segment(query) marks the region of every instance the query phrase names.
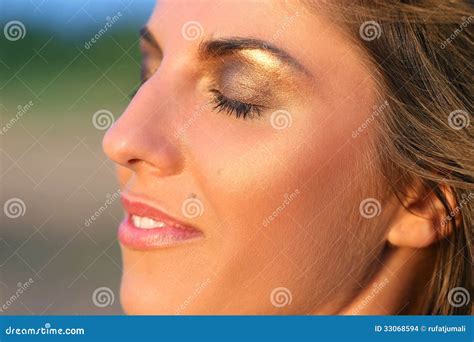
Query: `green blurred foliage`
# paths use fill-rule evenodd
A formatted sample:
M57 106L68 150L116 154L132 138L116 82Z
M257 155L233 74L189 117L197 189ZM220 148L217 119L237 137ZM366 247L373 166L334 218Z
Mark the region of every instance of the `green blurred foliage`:
M129 96L139 84L140 62L137 27L122 27L113 29L102 36L88 49L83 45L94 36L76 35L66 39L45 30L29 27L25 38L15 41L0 38L0 103L7 108L8 115L2 115L4 121L14 114L18 106L25 104L32 100L37 108L41 105L41 111L35 110L35 116L58 116L81 112L94 112L99 109L105 108L114 112L120 112L129 101Z

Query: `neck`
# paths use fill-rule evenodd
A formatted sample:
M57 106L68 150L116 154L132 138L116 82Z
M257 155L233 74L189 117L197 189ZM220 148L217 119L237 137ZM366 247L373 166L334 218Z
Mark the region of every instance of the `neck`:
M389 248L386 253L382 261L383 265L366 285L338 314L345 315L387 315L410 314L421 314L423 309L424 293L426 293L429 280L433 270L434 261L435 254L433 249L393 248Z

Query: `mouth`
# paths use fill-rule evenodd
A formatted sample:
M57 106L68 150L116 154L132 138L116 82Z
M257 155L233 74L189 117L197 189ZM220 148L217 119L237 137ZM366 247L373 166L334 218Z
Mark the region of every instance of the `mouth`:
M204 237L201 230L180 221L158 209L138 200L132 200L122 195L122 202L126 212L126 216L119 227L118 237L121 244L131 249L142 250L157 249L177 245Z

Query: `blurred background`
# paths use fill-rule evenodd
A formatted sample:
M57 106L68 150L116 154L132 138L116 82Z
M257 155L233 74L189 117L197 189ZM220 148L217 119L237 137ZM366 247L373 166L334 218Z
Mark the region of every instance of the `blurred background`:
M119 299L119 287L121 272L120 252L116 238L117 227L122 217L113 167L101 150L101 141L106 129L121 113L127 105L130 95L139 83L140 57L138 47L138 32L150 15L154 6L154 0L0 0L0 255L0 315L102 314L122 314Z

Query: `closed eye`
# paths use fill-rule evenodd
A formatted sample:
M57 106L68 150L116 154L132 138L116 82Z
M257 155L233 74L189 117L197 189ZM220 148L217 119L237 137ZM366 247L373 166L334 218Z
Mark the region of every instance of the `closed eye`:
M240 119L253 118L261 116L261 112L265 107L261 105L254 104L248 103L233 99L231 99L222 94L219 90L215 89L211 89L210 91L213 95L214 109L218 112L223 112L229 115L233 115Z

